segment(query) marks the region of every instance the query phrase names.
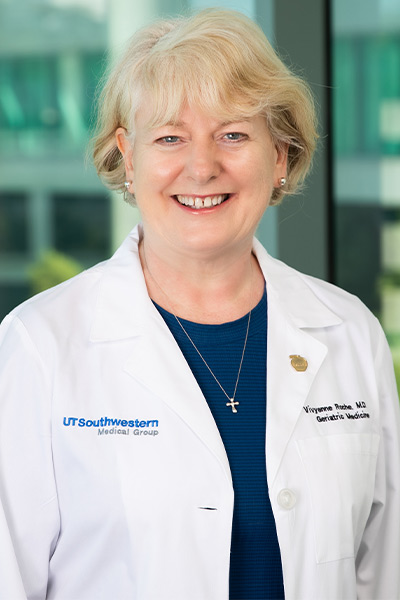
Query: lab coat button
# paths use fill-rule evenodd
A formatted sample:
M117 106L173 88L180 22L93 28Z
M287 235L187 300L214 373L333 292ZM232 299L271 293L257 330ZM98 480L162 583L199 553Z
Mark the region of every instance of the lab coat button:
M292 509L295 505L297 500L295 495L291 490L287 489L282 489L279 493L277 499L279 505L283 508L288 510Z

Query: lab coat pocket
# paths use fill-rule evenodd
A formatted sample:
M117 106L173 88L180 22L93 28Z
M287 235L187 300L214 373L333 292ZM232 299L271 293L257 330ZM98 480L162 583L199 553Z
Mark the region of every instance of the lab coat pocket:
M379 435L367 433L330 435L298 440L297 445L305 471L313 517L317 564L355 556L370 512L373 499L375 472L379 442Z

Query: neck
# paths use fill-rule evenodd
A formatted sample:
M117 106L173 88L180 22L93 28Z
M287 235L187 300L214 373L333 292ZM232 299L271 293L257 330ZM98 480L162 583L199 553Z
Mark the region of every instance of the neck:
M139 246L140 257L149 295L156 303L177 316L194 322L216 324L238 319L250 311L261 299L264 288L264 279L258 263L251 250L251 244L237 252L220 253L209 256L195 257L160 249L144 237Z

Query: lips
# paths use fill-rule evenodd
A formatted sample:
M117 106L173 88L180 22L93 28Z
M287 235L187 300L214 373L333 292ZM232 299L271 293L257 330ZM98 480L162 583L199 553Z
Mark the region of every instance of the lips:
M230 194L221 194L217 195L202 197L179 195L174 196L175 198L180 204L196 209L210 208L221 204L230 197Z

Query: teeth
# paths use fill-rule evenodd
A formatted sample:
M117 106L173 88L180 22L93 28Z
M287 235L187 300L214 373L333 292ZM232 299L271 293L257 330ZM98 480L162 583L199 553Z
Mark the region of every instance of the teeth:
M208 208L212 206L215 206L220 204L229 197L229 194L223 194L225 195L208 196L204 198L188 196L178 195L177 194L176 198L180 203L186 206L190 206L196 209Z

